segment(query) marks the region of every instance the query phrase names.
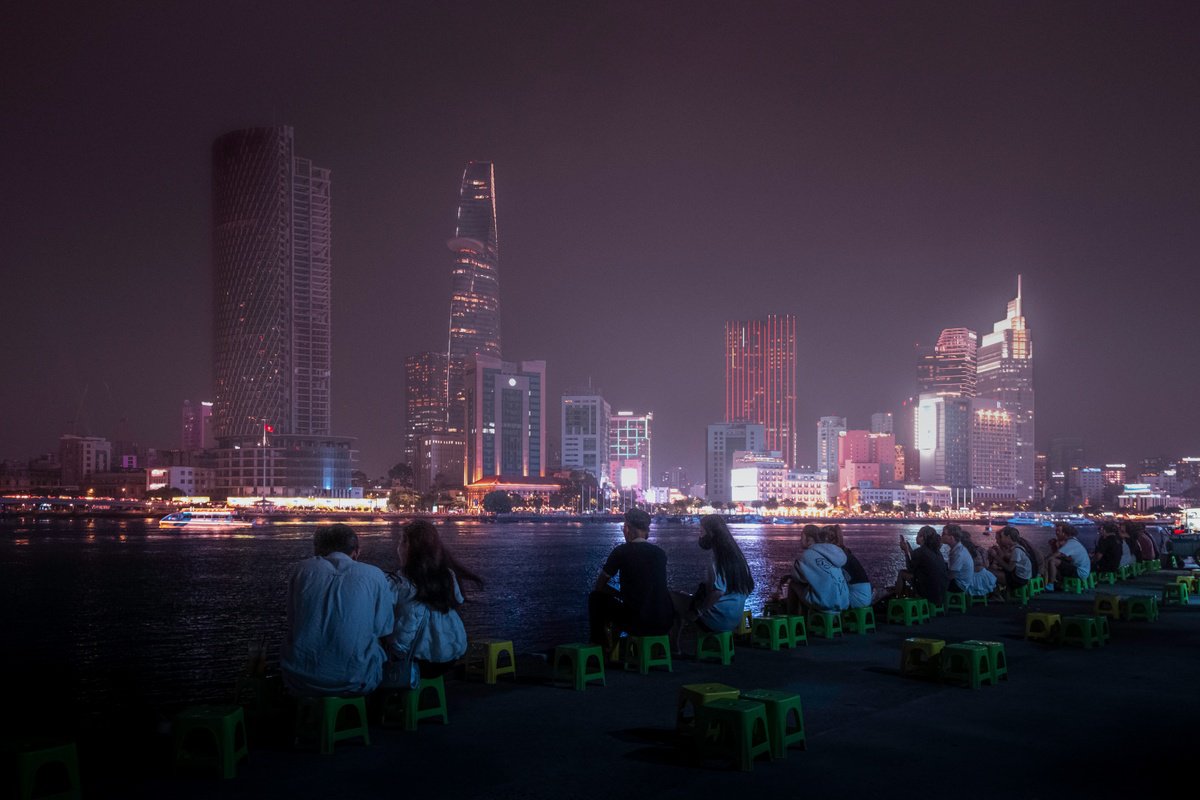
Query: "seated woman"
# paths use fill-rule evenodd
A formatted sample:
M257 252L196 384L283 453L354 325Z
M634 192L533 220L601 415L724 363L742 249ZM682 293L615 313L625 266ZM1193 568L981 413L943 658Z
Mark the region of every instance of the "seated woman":
M1011 591L1027 585L1036 572L1035 560L1037 554L1021 537L1018 529L1012 526L1006 526L997 533L996 562L997 567L1002 572L1004 586Z
M974 596L986 596L995 590L997 583L996 575L983 567L983 554L972 542L969 534L958 525L950 524L943 527L942 540L950 549L948 560L951 577L951 590L965 593Z
M744 555L721 516L714 514L703 517L700 523L701 533L698 541L699 547L713 553L705 577L695 594L677 591L671 593L676 611L676 621L671 633L672 646L678 650L679 633L684 622L693 622L704 631L715 632L733 631L740 625L747 598L754 588L754 582Z
M846 563L843 569L848 587L850 608L862 608L872 605L873 597L873 591L869 577L861 563L849 548L845 546L841 525L835 524L826 528L826 541L839 547L846 556Z
M385 668L384 687L414 687L420 677L434 677L447 673L467 650L466 631L457 610L465 602L458 583L460 578L481 587L483 583L480 577L457 561L443 546L435 526L426 520L416 520L405 525L397 545L400 568L386 575L393 589L396 621L394 632L388 639L389 662Z
M913 595L927 599L934 605L942 606L950 579L947 564L941 553L939 535L933 527L926 525L921 527L916 536L917 547L914 551L902 534L900 538L900 545L906 561L906 568L899 572L894 593L897 596L909 596Z
M799 614L802 610L829 611L841 611L849 608L849 591L843 569L846 563L846 554L836 545L821 541L824 537L821 529L814 525L806 525L803 531L802 553L794 562L791 574L784 578L782 586L787 586L787 605L789 614Z

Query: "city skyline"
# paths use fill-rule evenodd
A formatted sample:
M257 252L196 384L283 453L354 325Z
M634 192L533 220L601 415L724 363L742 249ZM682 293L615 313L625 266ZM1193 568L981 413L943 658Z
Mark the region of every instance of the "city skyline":
M1198 12L1168 5L1073 12L982 3L950 13L938 7L729 11L701 5L682 30L668 24L671 8L594 12L591 27L552 7L528 25L486 6L382 13L370 24L331 11L227 10L243 33L230 33L221 16L157 7L143 16L97 9L65 21L33 9L15 24L17 45L6 52L4 151L13 204L5 218L5 282L20 291L10 317L18 341L1 395L0 458L21 459L51 450L64 432L113 436L122 417L142 445L170 447L178 438L180 402L211 400L210 145L221 133L251 125L294 125L306 155L335 175L332 426L356 439L364 470L377 475L401 458L404 446L399 414L405 357L446 347L446 224L458 203L455 182L471 159L497 164L505 185L498 201L505 226L505 359L545 359L551 398L594 377L614 407L655 411L655 461L702 474L705 427L722 417L720 347L723 321L780 312L797 315L798 462L814 462L812 428L819 416L845 416L853 429L912 395L911 346L954 326L987 332L1017 273L1024 275L1027 317L1038 336L1038 451L1057 436L1079 436L1094 464L1200 451L1200 435L1185 407L1200 387L1185 324L1200 286L1194 265L1197 165L1189 144L1197 119L1186 80L1200 57L1186 43ZM467 17L490 31L474 61L463 61L455 33ZM310 66L298 54L334 27L342 31ZM558 431L556 403L546 429Z

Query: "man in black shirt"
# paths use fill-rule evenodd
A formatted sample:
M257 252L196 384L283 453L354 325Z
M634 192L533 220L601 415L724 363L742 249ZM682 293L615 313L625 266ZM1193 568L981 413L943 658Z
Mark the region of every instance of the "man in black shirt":
M940 552L940 541L937 531L929 526L923 526L917 534L918 548L914 552L902 536L900 542L908 563L906 571L901 574L901 580L908 579L917 595L928 600L933 605L941 606L949 583L948 567Z
M673 623L674 609L667 585L665 551L648 542L650 518L644 510L632 509L625 513L623 532L625 542L611 552L597 579L589 598L590 640L610 650L616 635L622 630L634 635L660 635L668 633ZM620 587L616 592L608 584L614 577L618 578Z

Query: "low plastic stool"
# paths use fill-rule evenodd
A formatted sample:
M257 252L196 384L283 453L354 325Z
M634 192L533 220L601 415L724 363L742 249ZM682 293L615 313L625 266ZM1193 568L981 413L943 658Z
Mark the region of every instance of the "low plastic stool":
M1062 619L1062 632L1060 640L1063 644L1080 646L1086 649L1102 646L1104 643L1095 617L1087 616L1067 616Z
M1078 578L1072 577L1066 577L1061 582L1061 588L1064 593L1081 594L1086 587L1084 581Z
M1130 621L1142 620L1151 622L1157 620L1157 604L1155 598L1143 595L1127 597L1124 602L1124 606L1122 615L1125 620Z
M584 691L589 682L600 680L602 685L606 686L603 649L598 645L574 643L556 646L554 654L553 669L555 680L564 679L572 682L575 691ZM594 659L595 667L590 668Z
M943 603L940 605L930 602L931 617L944 616L946 615L946 609L945 602L943 599Z
M401 715L405 731L416 731L421 720L440 718L443 725L448 724L448 718L443 675L430 678L422 677L417 688L390 692L384 699L381 723L387 725L395 713ZM434 701L430 704L423 702L429 693L433 693Z
M843 635L843 630L841 622L841 616L839 612L821 611L812 611L808 616L808 626L812 631L814 636L830 639Z
M802 750L807 748L802 709L801 698L795 694L781 691L757 689L742 693L741 699L761 703L765 707L772 757L779 759L785 758L787 749L793 745L798 744Z
M1139 576L1145 574L1149 571L1147 562L1139 561L1132 565L1134 569L1134 573Z
M322 696L297 698L296 715L297 740L306 734L315 732L320 752L324 754L332 754L337 742L361 737L365 746L370 744L366 706L363 696L347 697ZM344 727L338 727L344 716L342 712L349 708L357 719Z
M887 623L892 624L901 624L907 627L920 622L920 613L917 599L911 598L894 598L888 601L887 612Z
M987 647L989 655L993 685L998 685L999 679L1007 680L1007 663L1004 643L995 641L983 640L968 640L963 644Z
M176 716L172 725L175 765L184 767L201 766L215 767L224 778L235 778L237 762L248 755L244 713L240 706L197 706L186 709ZM208 746L194 747L201 737Z
M1175 583L1185 585L1189 588L1189 593L1196 594L1197 584L1197 580L1195 576L1191 575L1181 575L1175 577Z
M1162 591L1163 595L1162 603L1164 606L1169 605L1189 605L1189 587L1188 583L1178 583L1165 584Z
M925 598L916 598L919 622L924 623L930 622L933 618L933 614L930 602Z
M789 618L785 616L765 616L754 618L752 625L751 641L754 646L765 647L773 651L778 651L784 646L792 647L792 638L789 632Z
M1026 583L1027 584L1018 587L1012 592L1012 597L1019 601L1022 606L1027 606L1033 597L1033 593L1030 584Z
M467 658L466 675L482 675L485 683L491 685L495 685L500 675L512 675L515 681L516 675L515 655L512 641L502 640L485 640L473 641ZM500 665L500 657L505 654L508 656L508 664Z
M1098 573L1093 573L1096 577L1097 583L1103 583L1114 586L1117 581L1117 574L1113 572L1102 572Z
M1032 577L1030 580L1031 589L1034 595L1041 593L1045 591L1045 577L1038 575Z
M1057 640L1061 627L1061 616L1057 614L1031 612L1026 614L1025 638L1030 640L1037 641L1053 642Z
M744 610L738 626L734 633L739 637L749 637L751 632L751 626L753 618L752 612L748 610Z
M722 665L727 666L731 664L734 653L733 633L729 631L717 632L701 631L698 635L696 649L696 662L719 661Z
M988 595L968 595L968 602L970 606L980 605L987 606L988 604Z
M968 606L966 593L961 592L952 592L948 591L946 594L946 607L948 612L956 610L966 614Z
M988 646L965 644L946 645L942 650L941 673L943 680L954 683L961 682L973 689L978 689L984 681L995 685L995 679L990 665L989 650Z
M843 629L849 632L864 635L869 631L876 631L876 625L874 612L871 606L855 608L849 608L842 612Z
M902 642L900 671L902 675L914 675L919 677L936 678L940 673L940 665L941 653L946 644L944 640L925 638L907 638Z
M1093 604L1093 615L1118 619L1120 618L1120 610L1123 597L1118 595L1100 594L1095 597Z
M1133 571L1130 565L1121 565L1118 570L1119 578L1122 580L1127 580L1133 577Z
M39 800L79 800L81 793L77 748L74 742L41 746L31 744L19 750L16 754L17 769L19 778L19 797L23 800L35 798ZM47 793L46 788L59 788L55 784L66 787L61 791ZM61 781L52 781L59 776Z
M1109 619L1107 616L1096 616L1094 617L1103 644L1109 644L1111 637Z
M733 757L742 771L751 771L755 758L764 755L771 759L771 745L765 707L762 703L745 700L717 699L696 708L694 738L699 756L715 755Z
M808 641L807 626L805 617L801 615L789 615L787 618L787 633L790 646L794 649L799 644L803 644L807 647Z
M740 691L733 687L719 683L702 683L681 685L677 700L676 730L680 732L690 732L693 728L698 707L719 699L739 699Z
M666 634L656 636L628 636L626 658L624 666L626 670L637 669L641 675L646 675L652 667L665 666L668 672L673 672L670 648L670 640Z

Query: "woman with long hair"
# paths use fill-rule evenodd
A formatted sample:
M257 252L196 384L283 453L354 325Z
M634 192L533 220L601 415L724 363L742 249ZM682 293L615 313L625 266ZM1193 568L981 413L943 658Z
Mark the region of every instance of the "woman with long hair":
M394 596L396 625L388 644L390 658L385 686L414 686L419 676L435 677L449 671L467 649L466 633L458 610L465 601L459 585L460 579L482 588L483 579L456 559L442 544L436 527L428 520L415 520L405 525L397 542L399 569L387 575Z
M826 540L827 534L815 525L806 525L802 532L802 548L800 556L794 560L791 573L783 579L782 588L786 587L788 613L795 615L809 610L822 611L843 611L850 606L849 589L843 569L847 561L846 553L839 547Z
M1021 537L1018 529L1012 526L1005 526L997 534L997 568L1002 572L1006 589L1012 591L1026 585L1033 576L1037 574L1035 565L1036 553L1031 554L1032 548Z
M692 622L705 631L720 632L735 630L741 622L746 600L754 587L754 582L744 555L721 516L714 514L701 518L698 544L700 548L711 552L712 558L705 575L695 594L677 591L671 594L676 608L676 622L672 632L672 639L677 650L679 633L685 621Z

